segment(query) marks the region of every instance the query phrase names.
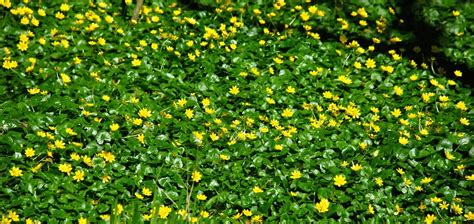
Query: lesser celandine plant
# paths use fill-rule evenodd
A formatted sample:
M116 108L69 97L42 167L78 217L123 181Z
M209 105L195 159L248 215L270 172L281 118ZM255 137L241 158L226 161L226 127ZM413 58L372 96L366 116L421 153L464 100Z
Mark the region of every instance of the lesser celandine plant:
M408 31L397 29L401 7L385 1L362 1L355 3L324 1L209 1L186 4L179 1L146 1L138 20L131 22L121 16L121 5L113 1L22 1L0 0L0 173L0 223L249 223L374 222L442 223L474 221L472 197L474 134L473 99L471 89L458 80L458 76L473 76L467 69L439 70L428 56L425 61L414 60L400 44L412 37ZM457 21L465 13L454 6L439 13ZM466 32L458 37L472 37L472 32Z

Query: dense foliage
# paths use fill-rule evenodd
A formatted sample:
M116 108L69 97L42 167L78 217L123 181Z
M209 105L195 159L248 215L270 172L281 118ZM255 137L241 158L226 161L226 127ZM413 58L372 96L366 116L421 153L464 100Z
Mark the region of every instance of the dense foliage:
M425 24L439 34L437 41L439 49L434 47L433 51L436 52L440 51L445 55L453 62L457 64L466 64L472 71L474 67L474 2L470 1L458 1L459 3L453 0L438 1L432 0L431 1L421 2L416 5L415 9L416 17L421 23Z
M399 29L401 7L384 1L328 2L294 1L203 2L200 7L173 1L146 2L139 22L121 18L121 6L112 1L22 1L0 0L0 185L0 223L20 222L33 223L129 223L226 222L230 223L289 222L409 222L444 223L474 220L473 186L474 120L472 90L457 80L460 76L473 75L461 70L447 71L451 78L441 75L433 66L433 60L415 61L406 54L406 49L389 48L414 38L412 33ZM443 25L463 21L469 8L437 9ZM458 41L472 45L472 27L466 28ZM456 42L446 42L442 49L450 56L450 45L458 46ZM453 54L456 59L471 59ZM130 12L134 5L127 0Z

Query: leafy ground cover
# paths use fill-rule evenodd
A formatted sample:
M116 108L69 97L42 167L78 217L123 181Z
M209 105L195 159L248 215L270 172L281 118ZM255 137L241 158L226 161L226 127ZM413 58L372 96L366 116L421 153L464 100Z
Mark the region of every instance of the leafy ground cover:
M474 120L472 90L459 82L458 77L473 75L461 70L446 71L448 78L432 66L434 60L416 61L406 56L406 49L395 48L396 44L410 38L411 34L395 29L399 7L380 1L341 4L343 11L330 2L286 1L213 2L196 9L180 2L169 1L145 3L140 20L131 22L122 18L120 5L109 1L18 1L0 0L0 62L0 116L0 208L1 222L52 223L139 223L226 222L230 223L289 222L410 222L443 223L466 222L474 220L472 192L474 144L472 139ZM450 8L441 12L444 17L458 21L464 13L462 9Z
M435 1L429 1L429 4L419 4L416 9L420 22L424 22L432 27L434 31L440 33L438 40L440 48L434 48L433 51L442 53L455 63L461 64L465 64L472 69L474 68L474 41L472 33L474 32L474 26L472 22L474 18L473 12L474 8L474 3L469 1L456 4L456 1L447 1L443 2ZM451 11L451 14L444 12L448 12Z

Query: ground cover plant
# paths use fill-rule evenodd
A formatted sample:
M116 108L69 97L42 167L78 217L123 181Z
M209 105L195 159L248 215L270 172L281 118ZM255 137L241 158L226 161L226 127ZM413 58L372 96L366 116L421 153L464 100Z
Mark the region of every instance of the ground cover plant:
M474 8L474 2L468 1L456 4L456 1L447 1L443 2L435 1L428 1L429 4L420 4L416 6L416 14L418 14L419 21L430 25L431 28L436 32L440 33L438 40L439 48L432 49L435 51L440 51L455 63L461 64L465 64L472 69L474 68L474 41L472 33L474 32L474 26L472 22L474 18L473 12ZM451 11L451 14L444 12L448 12Z
M474 146L473 141L474 121L472 89L459 81L459 77L472 76L472 70L437 68L429 55L422 61L409 58L421 50L403 48L403 42L416 40L413 33L397 27L404 22L400 17L402 7L394 2L380 1L358 1L350 3L342 1L195 1L191 3L171 1L145 1L139 20L129 20L134 4L128 0L128 16L123 17L121 4L114 1L22 1L0 0L0 184L0 223L268 223L355 222L462 223L474 220L472 192ZM436 8L446 23L472 19L458 3ZM472 29L466 26L463 34L451 38L472 38ZM469 58L453 54L457 63L472 63ZM441 44L441 51L450 47Z

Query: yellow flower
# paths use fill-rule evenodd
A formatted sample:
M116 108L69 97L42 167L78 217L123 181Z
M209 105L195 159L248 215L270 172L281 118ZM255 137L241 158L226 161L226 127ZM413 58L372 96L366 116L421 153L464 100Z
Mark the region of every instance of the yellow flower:
M456 10L453 10L452 13L453 16L456 17L460 15L460 11Z
M432 178L428 177L424 177L421 181L422 184L427 184L431 182L432 180Z
M136 118L134 119L133 120L133 124L139 126L137 125L141 125L143 122L144 121L140 118Z
M360 149L364 150L367 149L367 143L363 142L359 143L359 145Z
M193 111L192 109L186 109L185 114L188 119L190 119L194 116Z
M361 69L362 68L362 64L360 62L356 61L357 62L353 62L355 63L353 64L356 69Z
M78 221L79 224L87 224L88 222L86 218L81 217Z
M97 42L99 45L104 46L106 44L106 40L102 37L100 37Z
M450 205L446 202L444 201L440 203L439 206L442 210L447 210L449 206Z
M397 86L394 86L394 91L396 95L401 96L402 95L404 91L401 87Z
M252 213L250 210L246 209L244 209L243 212L244 215L249 217L250 215L251 217Z
M468 126L470 123L468 119L466 118L462 118L459 120L462 125Z
M466 180L474 181L474 174L470 174L472 175L467 175L465 176Z
M458 101L460 102L456 103L456 108L462 110L462 111L466 111L468 109L463 101Z
M433 214L428 214L425 218L425 220L424 220L426 224L430 224L432 223L437 219L435 215Z
M284 109L284 110L281 115L284 117L288 117L286 118L292 117L294 113L293 110L289 109L291 108L288 108Z
M286 90L287 93L294 94L296 91L294 87L290 86L288 86Z
M43 16L42 17L46 16L46 13L44 9L38 9L38 11L37 11L39 16Z
M21 51L26 51L28 48L28 42L24 42L22 41L17 44L17 48Z
M202 174L198 171L194 171L192 174L192 180L195 182L199 182L201 180L202 176Z
M64 3L62 5L61 3L60 9L61 11L66 12L70 10L70 6L68 4Z
M12 218L12 221L16 222L20 221L19 216L15 211L11 211L11 209L8 213L8 216L11 220ZM4 223L11 223L9 222L1 222Z
M61 140L55 140L54 142L54 146L59 149L65 149L65 143Z
M455 158L449 151L445 151L445 155L448 160L454 160Z
M110 96L106 95L104 95L103 94L102 99L107 102L110 100Z
M144 142L145 138L144 134L140 134L137 136L137 140L142 144L145 144L145 140Z
M293 179L297 179L301 178L302 175L300 171L299 170L295 170L293 171L292 172L290 178Z
M78 134L71 128L66 128L66 133L73 136Z
M420 134L425 136L429 134L428 130L424 128L420 131Z
M307 12L303 12L300 14L300 18L304 21L308 21L310 17L310 16Z
M441 102L445 102L449 101L449 97L447 96L443 96L445 95L441 96L440 95L439 99Z
M85 177L84 171L80 170L78 170L75 172L75 176L74 174L73 179L77 181L78 182L83 181L84 179L84 175Z
M109 175L106 175L102 176L102 181L103 183L107 183L110 182L111 178Z
M229 156L228 156L224 154L221 154L219 155L220 159L221 159L225 161L226 161L230 159Z
M431 202L436 203L442 202L442 199L435 196L435 197L430 198Z
M458 171L464 171L465 167L465 165L461 164L462 165L457 165L457 167L453 170Z
M186 210L185 209L181 209L177 211L177 214L183 217L184 217L188 214Z
M145 187L142 188L142 193L146 196L151 196L152 194L152 192L150 191L151 190Z
M274 99L270 98L266 98L266 102L269 104L275 104L276 102Z
M119 204L117 204L116 210L116 214L120 215L123 211L124 210L123 205Z
M27 90L29 94L34 95L40 93L41 91L39 88L35 87L33 88L31 88Z
M334 185L338 186L339 187L340 187L346 184L347 183L346 179L344 175L337 175L333 178L334 182Z
M370 203L368 206L368 210L367 208L369 214L375 214L375 212L374 208Z
M344 75L342 75L338 77L338 80L342 82L343 82L343 83L348 85L352 83L352 80L348 77Z
M411 181L410 179L404 178L402 179L404 179L404 183L406 186L410 186L412 182Z
M22 174L22 170L19 168L14 166L14 167L11 168L10 171L9 170L11 176L16 177L20 177L24 174Z
M314 6L310 6L308 9L308 11L312 14L316 14L318 10L318 8L317 7L313 5Z
M180 98L177 102L177 104L181 107L183 107L187 102L187 100L183 98L181 100Z
M151 213L149 214L143 214L142 217L144 221L150 221L153 216L153 214Z
M468 221L470 221L474 220L474 213L472 212L468 212L468 213L464 215L465 219Z
M135 97L131 97L130 99L130 103L135 104L139 102L139 99Z
M399 143L403 145L405 145L409 143L409 140L405 137L399 137Z
M324 91L326 92L323 92L323 97L327 99L331 99L333 96L332 92L328 91Z
M200 102L202 103L204 107L208 107L209 106L211 102L209 98L205 98Z
M395 109L391 112L392 116L395 116L393 117L398 118L401 114L401 110L397 108Z
M32 148L27 148L25 151L25 156L29 158L29 157L33 157L35 154L35 150Z
M197 195L197 199L200 200L201 200L203 201L207 199L207 196L201 193Z
M350 164L346 161L342 161L344 162L341 162L340 166L342 167L346 167Z
M451 208L454 212L455 214L460 215L463 213L462 207L459 205L454 203L451 205Z
M140 200L144 198L143 195L139 194L141 193L136 192L135 195L136 198L140 199Z
M395 61L401 60L401 56L398 54L393 54L392 57ZM390 71L389 73L391 73ZM393 70L392 71L393 73Z
M355 164L351 166L351 169L355 171L358 171L362 169L362 166L359 164Z
M375 68L376 66L376 62L372 59L369 58L366 62L365 64L367 68Z
M195 138L197 142L202 142L202 141L204 137L203 133L201 132L193 132L194 138Z
M64 173L67 173L67 175L70 175L70 173L72 170L72 166L68 163L64 163L59 165L59 170Z
M102 151L100 155L105 161L110 163L115 161L115 156L110 152Z
M216 133L212 132L210 135L211 140L213 141L217 141L219 138L219 137Z
M315 204L315 208L317 209L319 213L324 213L328 211L329 211L329 207L330 203L326 198L322 198L319 202Z
M167 206L161 205L158 211L158 213L161 219L166 219L169 214L172 210L171 208Z
M283 62L283 60L277 57L273 58L273 61L278 64L282 64Z
M260 187L256 186L251 190L255 193L262 193L263 191Z
M232 86L229 91L229 93L231 93L233 95L237 95L240 91L238 87L236 86Z
M117 131L120 127L118 124L114 123L110 125L110 127L111 131Z
M209 212L205 211L201 211L200 213L201 217L206 218L210 217L209 216Z
M375 177L375 182L379 187L383 186L383 182L382 178L378 177L376 179Z
M454 75L457 77L462 77L462 72L460 70L456 70L455 72L454 70Z
M368 13L366 12L365 8L359 8L357 11L357 12L361 17L366 18L368 17Z
M274 146L274 149L278 151L281 151L283 148L283 146L279 144L278 144Z
M141 61L139 59L135 58L136 59L132 60L132 65L133 67L137 67L141 65Z
M71 78L66 74L62 73L60 75L62 80L64 84L67 84L71 82Z
M262 216L260 215L256 215L254 216L253 216L251 220L253 224L254 223L262 223L263 221Z
M151 117L152 113L151 115L151 111L146 108L142 108L141 110L140 108L138 115L143 118L147 118Z

